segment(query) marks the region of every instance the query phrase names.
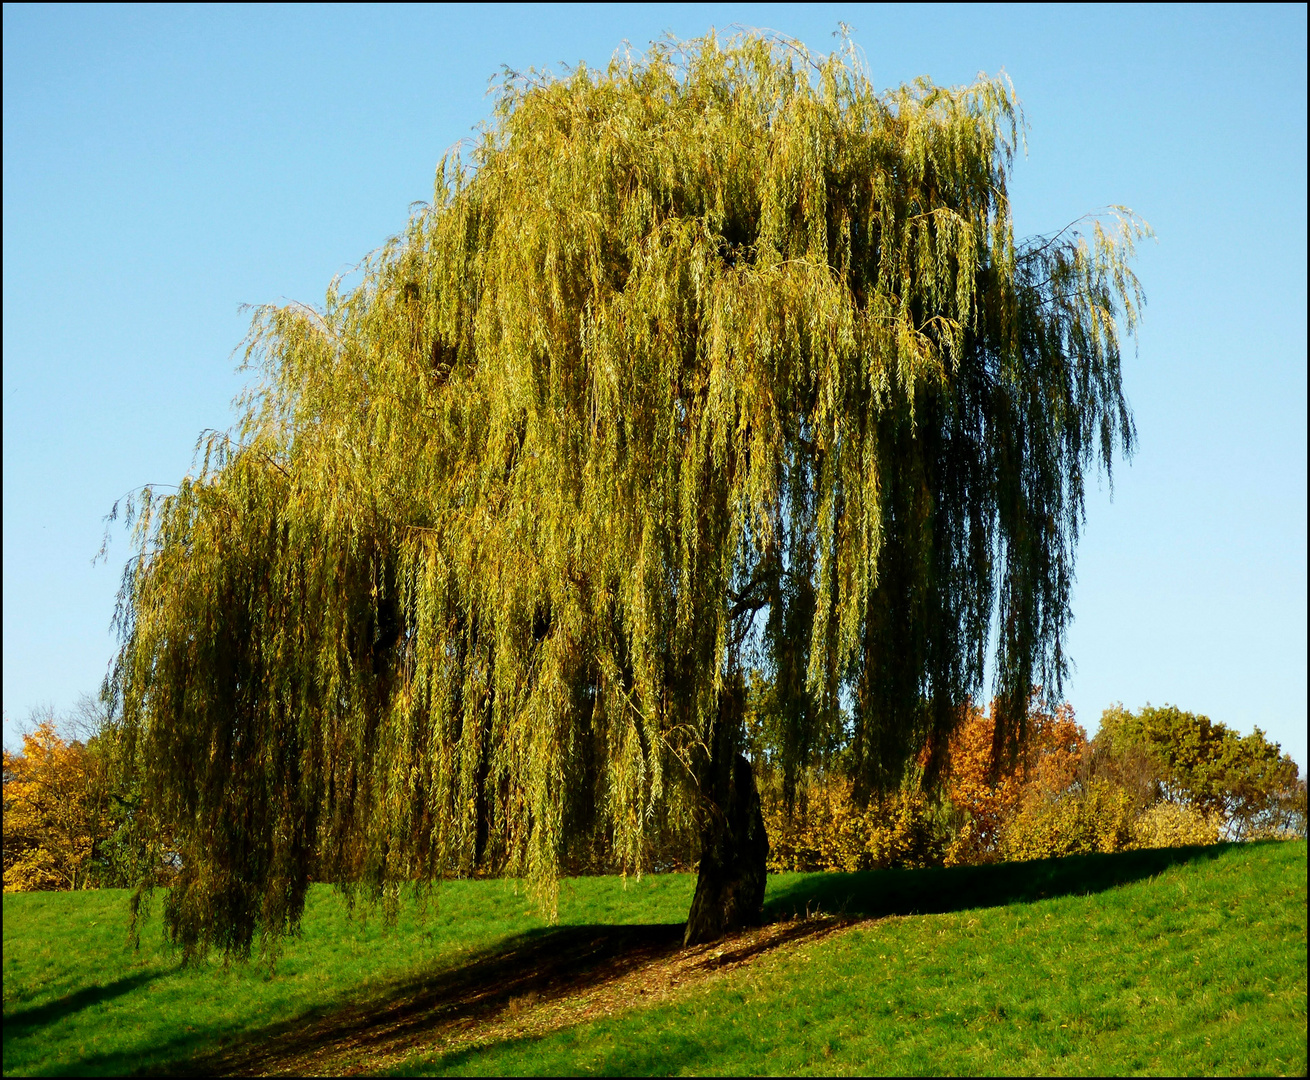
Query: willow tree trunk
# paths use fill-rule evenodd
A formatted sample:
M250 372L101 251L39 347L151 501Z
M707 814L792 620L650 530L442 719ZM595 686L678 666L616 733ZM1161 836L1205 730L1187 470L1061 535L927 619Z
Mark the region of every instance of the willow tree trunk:
M730 931L761 923L769 848L760 801L751 765L737 750L736 734L740 731L739 696L729 693L721 709L712 758L702 788L704 795L699 873L684 936L684 946L716 940Z

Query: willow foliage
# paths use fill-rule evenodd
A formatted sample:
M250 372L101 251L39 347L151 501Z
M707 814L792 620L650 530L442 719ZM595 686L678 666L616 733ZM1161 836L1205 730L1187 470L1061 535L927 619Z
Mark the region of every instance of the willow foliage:
M246 355L261 373L236 436L213 437L175 495L144 494L119 610L123 646L110 683L157 812L180 831L183 871L167 905L171 928L184 945L248 952L256 931L275 936L297 924L309 874L377 886L489 870L527 876L549 907L561 857L598 842L635 870L658 830L696 815L705 765L737 714L746 653L771 671L791 704L785 753L794 768L821 732L849 722L857 792L886 790L923 746L940 746L982 680L990 625L996 622L998 689L1015 735L1033 682L1058 690L1085 474L1133 442L1120 380L1119 321L1131 331L1142 299L1126 261L1144 228L1133 218L1017 245L1006 185L1020 122L1009 84L989 78L961 90L918 83L877 94L849 51L819 58L791 43L751 36L654 45L648 54L558 77L506 78L491 122L469 158L442 161L433 202L365 263L354 288L334 283L321 310L294 305L258 309Z

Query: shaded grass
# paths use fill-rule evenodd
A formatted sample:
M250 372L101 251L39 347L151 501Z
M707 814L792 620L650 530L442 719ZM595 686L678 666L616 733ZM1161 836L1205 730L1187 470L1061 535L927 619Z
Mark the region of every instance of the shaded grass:
M125 892L4 896L4 1073L263 1072L291 1066L329 1072L401 1062L402 1073L969 1072L1303 1072L1306 1066L1306 844L1301 842L1131 853L992 867L838 875L779 875L770 879L767 912L776 920L821 909L855 919L887 916L818 941L803 939L744 958L736 968L690 984L671 999L529 1038L505 1038L502 1019L529 1001L570 998L681 953L679 930L695 881L688 875L563 882L559 926L548 929L525 897L504 881L448 883L425 922L407 905L395 930L347 919L342 900L328 888L312 889L302 939L291 943L272 978L257 966L209 964L183 970L163 943L157 918L147 924L138 956L124 947ZM451 1052L442 1032L501 1034Z

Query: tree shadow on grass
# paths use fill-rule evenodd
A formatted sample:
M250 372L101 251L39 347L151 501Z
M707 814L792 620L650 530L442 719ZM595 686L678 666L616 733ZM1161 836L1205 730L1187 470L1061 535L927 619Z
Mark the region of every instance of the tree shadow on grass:
M1220 857L1232 844L1148 850L1101 855L1072 856L1030 862L932 869L807 874L775 886L765 906L765 920L776 922L819 914L836 915L843 924L862 919L940 913L1024 903L1065 896L1086 896L1156 876L1172 866ZM602 1052L601 1047L587 1047L588 1071L600 1075L663 1075L690 1070L704 1057L705 1047L673 1033L661 1033L660 1045L615 1045ZM490 1052L516 1048L526 1050L544 1037L535 1035L465 1047L440 1056L440 1069L478 1071L476 1061ZM382 1075L407 1075L412 1069L383 1070Z
M82 1062L81 1072L147 1071L155 1074L246 1075L275 1072L328 1074L345 1070L370 1071L410 1050L478 1039L478 1029L513 1016L525 1005L530 1009L605 988L643 969L684 962L690 954L682 950L682 924L565 926L526 932L481 953L409 979L396 981L360 1001L314 1010L217 1047L211 1039L192 1038L154 1049L154 1063L143 1070L141 1060L97 1059ZM854 919L947 912L1094 893L1157 875L1175 864L1218 857L1228 845L1069 857L1035 862L938 869L804 875L775 883L765 909L769 932L749 932L696 953L684 971L748 962L761 952L825 932ZM600 1071L676 1071L697 1058L697 1047L681 1045L640 1061L629 1056L600 1065ZM448 1052L439 1059L446 1067L468 1065L493 1048L533 1045L541 1035L488 1040ZM641 1000L630 996L619 1007Z
M36 1029L47 1026L84 1009L111 1000L129 992L159 977L163 971L139 972L104 985L94 985L65 995L45 1005L4 1013L3 1020L5 1038L28 1036Z
M837 919L812 919L745 934L715 945L683 950L683 924L581 925L534 930L512 938L464 962L405 981L397 981L369 999L333 1009L320 1010L262 1030L229 1047L202 1051L180 1042L165 1052L165 1064L138 1070L141 1074L246 1075L279 1072L330 1074L345 1071L373 1071L378 1061L441 1041L477 1036L479 1027L589 992L606 989L627 975L652 970L676 958L681 975L696 976L719 968L748 962L761 952L833 929ZM622 1006L635 1002L646 991L629 984Z
M395 982L367 1000L317 1012L267 1028L229 1048L200 1054L149 1071L156 1074L250 1075L278 1071L333 1072L335 1061L392 1052L439 1033L471 1027L522 1002L538 1003L586 991L680 949L682 925L590 925L549 928L522 933L462 963L409 980Z
M1211 845L1070 856L1026 862L908 870L890 870L835 874L808 874L783 884L766 900L766 919L779 920L805 913L822 912L856 918L935 914L1029 902L1056 897L1089 895L1154 876L1177 864L1217 858L1232 845Z

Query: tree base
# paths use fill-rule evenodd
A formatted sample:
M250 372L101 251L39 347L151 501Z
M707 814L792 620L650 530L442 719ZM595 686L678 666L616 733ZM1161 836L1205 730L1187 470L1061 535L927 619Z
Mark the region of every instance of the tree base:
M740 753L734 757L726 795L714 808L702 832L702 848L697 885L689 913L683 946L715 941L729 931L761 924L767 871L768 843L760 802L750 763Z

